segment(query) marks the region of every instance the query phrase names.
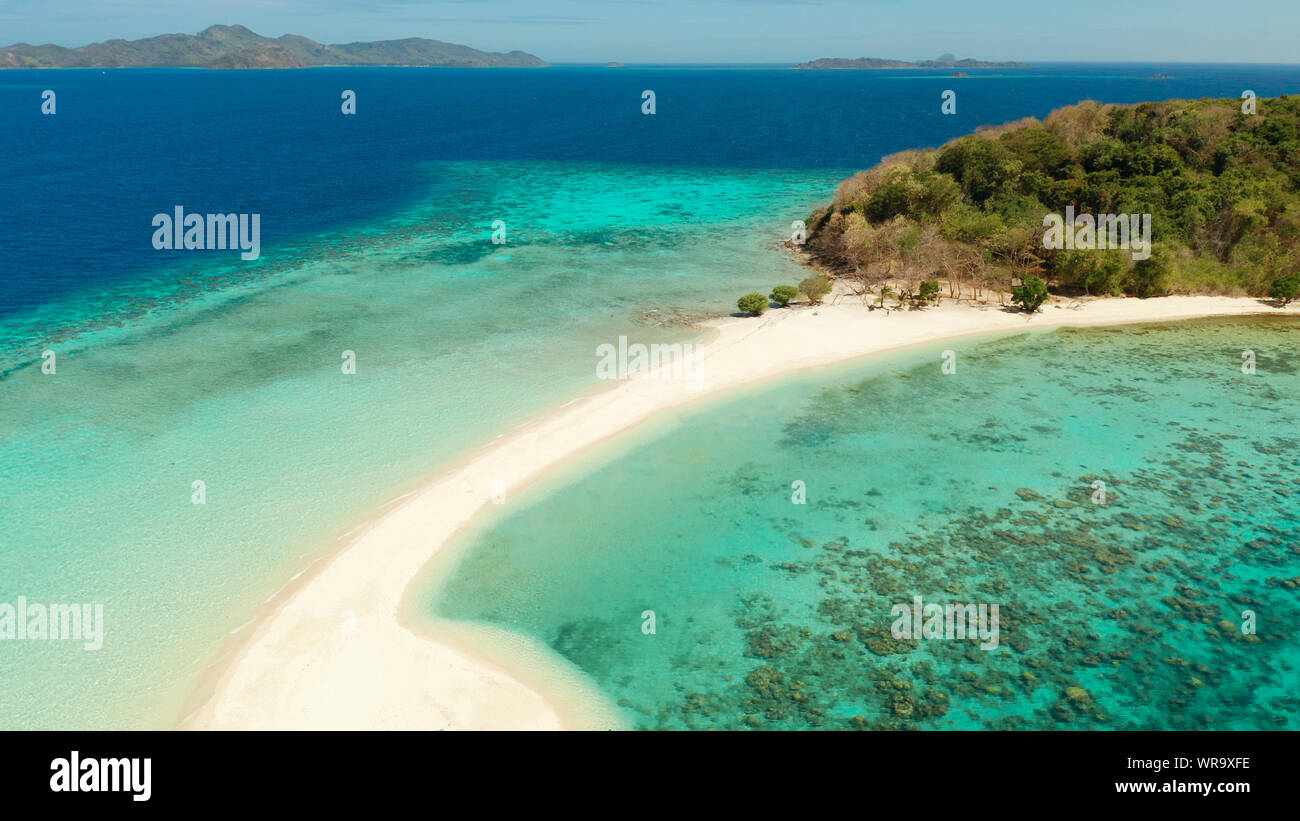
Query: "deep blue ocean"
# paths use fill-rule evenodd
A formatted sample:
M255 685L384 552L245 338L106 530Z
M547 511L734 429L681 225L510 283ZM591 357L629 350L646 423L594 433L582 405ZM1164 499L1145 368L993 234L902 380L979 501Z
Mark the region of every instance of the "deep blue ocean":
M427 193L428 181L414 170L431 161L548 161L764 169L861 169L900 149L937 145L981 126L1037 115L1086 99L1120 103L1186 97L1236 97L1249 88L1262 98L1300 91L1300 66L1053 64L1024 69L973 69L965 79L923 70L797 71L776 67L667 67L504 69L333 68L291 71L215 71L167 69L5 71L0 80L0 316L99 283L143 280L174 263L179 252L157 252L150 246L150 217L179 203L204 212L261 212L263 247L389 214ZM949 87L958 92L957 115L940 114L940 93ZM357 91L358 115L340 116L341 90ZM648 88L657 94L657 114L641 114L641 93ZM41 115L41 91L57 93L57 114Z

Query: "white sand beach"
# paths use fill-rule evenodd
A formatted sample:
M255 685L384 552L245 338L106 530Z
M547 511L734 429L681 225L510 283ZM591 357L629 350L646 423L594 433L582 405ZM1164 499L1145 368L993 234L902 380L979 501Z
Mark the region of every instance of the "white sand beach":
M381 512L340 549L291 586L251 626L244 641L195 698L202 703L180 726L187 729L550 729L617 727L617 718L607 706L574 707L574 699L595 706L601 699L559 672L506 670L479 657L455 637L412 632L399 616L402 599L412 580L452 536L492 502L493 482L502 482L509 494L554 467L668 409L802 369L824 366L890 349L972 334L1035 328L1100 325L1251 313L1300 315L1300 304L1279 311L1251 298L1199 297L1136 299L1053 300L1034 317L998 308L948 302L924 311L869 312L855 296L841 296L836 304L769 311L764 317L718 320L708 341L698 350L699 381L648 380L624 381L573 402L501 438Z

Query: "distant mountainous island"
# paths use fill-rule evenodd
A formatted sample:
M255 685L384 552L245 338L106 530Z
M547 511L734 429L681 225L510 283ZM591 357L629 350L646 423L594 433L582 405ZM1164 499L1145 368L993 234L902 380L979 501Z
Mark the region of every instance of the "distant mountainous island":
M50 44L36 46L20 43L0 49L0 69L85 67L90 68L127 67L197 67L215 69L298 68L316 66L435 66L474 67L541 67L548 63L521 50L504 53L484 52L462 45L420 38L327 45L294 34L273 38L262 37L242 25L214 25L195 35L169 34L133 41L116 39L72 49Z
M934 60L926 60L914 62L880 58L822 58L798 65L794 68L829 70L858 69L924 68L1016 68L1029 67L1024 63L1011 61L1003 62L991 62L966 58L958 60L951 54L944 54Z

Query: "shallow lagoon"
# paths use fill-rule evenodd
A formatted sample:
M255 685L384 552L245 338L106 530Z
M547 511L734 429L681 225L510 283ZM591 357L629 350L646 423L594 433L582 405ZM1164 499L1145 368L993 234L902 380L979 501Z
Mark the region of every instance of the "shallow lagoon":
M238 270L201 255L131 297L112 286L0 319L0 577L1 599L103 604L105 647L93 653L60 644L5 642L0 649L0 728L170 727L187 713L186 697L272 596L353 527L448 463L532 417L599 386L593 352L624 334L641 343L692 342L702 335L688 320L734 309L735 293L802 277L805 269L778 244L833 177L829 172L755 173L585 164L468 162L427 165L427 197L393 217L267 249L255 270ZM491 215L509 214L507 243L491 243ZM42 373L42 350L57 353L55 374ZM195 480L206 482L206 504L191 504ZM345 350L357 357L354 375L342 371Z
M507 510L465 540L436 597L425 593L425 612L506 627L540 639L594 680L638 728L874 728L1204 729L1300 727L1300 602L1300 413L1300 322L1263 317L1033 333L920 348L799 378L665 423L588 466L520 493ZM1000 604L999 648L981 651L977 641L893 638L892 605L925 602ZM956 374L941 373L941 350L956 350ZM1241 351L1256 353L1257 373L1243 375ZM807 485L806 505L791 502L796 479ZM1242 633L1244 611L1255 613L1255 634ZM655 633L642 631L647 610L655 612ZM1104 505L1093 501L1099 479L1107 485Z

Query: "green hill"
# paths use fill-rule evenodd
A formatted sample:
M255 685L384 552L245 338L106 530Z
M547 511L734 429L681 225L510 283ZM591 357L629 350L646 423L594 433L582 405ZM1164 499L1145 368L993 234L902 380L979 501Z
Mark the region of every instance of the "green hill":
M297 35L285 35L278 38L263 37L242 26L211 26L197 35L169 34L133 41L117 39L71 49L48 44L37 46L20 43L0 49L0 68L120 67L287 68L332 65L400 65L404 66L517 67L546 66L545 62L526 52L490 53L455 44L419 38L387 41L325 45Z
M1039 276L1061 292L1150 296L1178 292L1267 295L1274 281L1300 271L1300 98L1258 99L1256 114L1242 113L1242 100L1180 100L1123 106L1085 102L1052 112L1044 121L1029 119L978 131L936 149L901 152L839 184L832 206L811 216L807 246L814 259L869 288L890 279L907 291L932 277L948 280L950 293L1008 292L1014 278ZM1049 249L1043 244L1048 214L1065 214L1068 206L1077 214L1150 214L1152 247L1148 258L1126 250Z

